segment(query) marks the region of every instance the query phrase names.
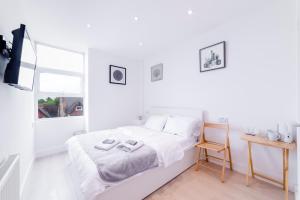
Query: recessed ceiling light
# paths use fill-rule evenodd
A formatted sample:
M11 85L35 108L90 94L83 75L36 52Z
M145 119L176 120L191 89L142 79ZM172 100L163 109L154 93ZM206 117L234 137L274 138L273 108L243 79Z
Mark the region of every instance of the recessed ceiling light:
M188 15L192 15L193 13L193 11L191 9L187 11Z
M143 46L143 42L139 42L138 44L139 46Z
M86 26L87 28L91 28L91 24L87 24Z
M139 19L136 15L133 19L136 21L140 20Z

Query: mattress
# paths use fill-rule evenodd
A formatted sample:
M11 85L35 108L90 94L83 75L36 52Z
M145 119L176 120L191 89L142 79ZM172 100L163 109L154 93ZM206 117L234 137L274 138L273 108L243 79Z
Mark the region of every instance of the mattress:
M89 141L102 140L103 138L107 138L114 133L121 133L136 140L142 140L146 144L150 146L156 150L158 157L159 162L159 166L167 167L171 165L177 161L182 159L184 155L185 150L192 147L195 143L195 139L191 137L192 138L186 138L181 136L169 134L161 132L150 130L143 127L131 126L123 127L115 129L92 132L83 135L75 136L71 138L67 141L69 157L71 162L75 166L80 184L80 188L83 195L86 199L91 200L100 193L104 191L108 188L121 183L108 183L102 180L99 175L97 169L96 165L91 159L81 146L79 139ZM134 176L140 175L144 172L141 173ZM121 181L123 182L127 180Z

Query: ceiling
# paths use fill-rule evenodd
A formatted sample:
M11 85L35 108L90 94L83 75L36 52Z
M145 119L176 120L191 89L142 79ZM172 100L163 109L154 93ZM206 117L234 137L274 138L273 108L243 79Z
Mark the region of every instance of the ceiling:
M152 54L157 50L173 45L183 40L205 32L227 21L261 7L275 0L162 0L50 0L0 0L5 9L1 9L0 16L0 32L7 32L18 27L19 23L26 24L33 39L45 43L65 48L84 52L89 48L97 48L104 51L134 59L143 59ZM187 10L192 10L193 14L189 15ZM137 15L138 21L133 20ZM86 26L90 23L90 29Z

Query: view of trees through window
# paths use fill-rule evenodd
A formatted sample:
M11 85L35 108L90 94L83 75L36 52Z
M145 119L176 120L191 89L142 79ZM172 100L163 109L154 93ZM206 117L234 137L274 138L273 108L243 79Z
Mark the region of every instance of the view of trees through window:
M83 104L84 94L84 54L53 47L38 43L36 44L37 50L37 61L36 78L37 82L36 89L36 99L38 100L37 119L48 118L53 118L75 116L84 116L84 110Z
M39 99L38 102L38 118L49 118L58 117L77 116L82 116L83 114L83 98L81 97L57 97L53 98L49 97L45 99Z

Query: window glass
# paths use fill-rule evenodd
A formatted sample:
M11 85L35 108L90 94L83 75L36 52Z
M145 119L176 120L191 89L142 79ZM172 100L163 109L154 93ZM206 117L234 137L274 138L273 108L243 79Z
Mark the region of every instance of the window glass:
M39 44L37 46L37 57L38 57L37 61L38 67L55 69L67 71L77 72L82 73L83 71L83 55L78 53L73 52L59 49Z
M81 97L49 97L47 98L38 100L38 119L45 118L65 117L72 116L82 116L83 114L83 98Z
M67 93L78 94L82 92L81 78L76 76L63 75L59 74L49 73L40 73L40 91L43 92L65 93Z

